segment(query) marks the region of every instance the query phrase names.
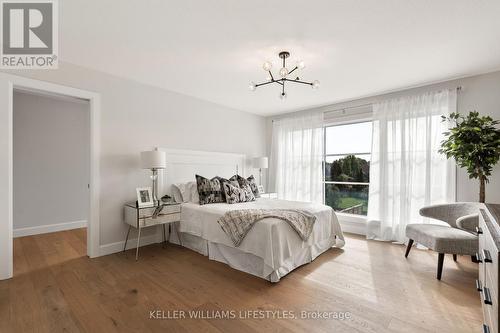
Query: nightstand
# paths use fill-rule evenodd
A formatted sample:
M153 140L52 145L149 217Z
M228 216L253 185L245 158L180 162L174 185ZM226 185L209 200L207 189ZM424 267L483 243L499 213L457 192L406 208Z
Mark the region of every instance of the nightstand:
M156 207L145 207L141 208L137 207L135 202L131 203L127 203L124 208L125 213L124 216L125 217L124 222L129 225L129 226L123 252L126 250L127 242L129 237L130 231L132 227L137 229L138 233L136 251L136 260L138 259L139 247L140 243L141 229L149 227L161 225L163 228L163 233L164 243L168 242L167 241L165 226L167 223L169 226L169 237L171 230L171 224L180 221L181 204L177 203L162 203L162 209L155 218L154 214ZM179 239L180 240L178 228L175 228Z
M273 192L269 193L261 193L260 196L264 198L275 199L277 199L278 198L277 193Z

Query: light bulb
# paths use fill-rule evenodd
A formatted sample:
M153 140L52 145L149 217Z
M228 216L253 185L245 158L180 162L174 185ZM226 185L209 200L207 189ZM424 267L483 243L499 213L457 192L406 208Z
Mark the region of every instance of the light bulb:
M252 81L249 85L249 90L251 91L255 91L256 89L256 84L253 82Z
M320 86L320 82L318 80L314 80L316 81L313 81L312 86L313 89L318 89Z
M303 69L305 68L305 64L303 60L299 60L296 65L298 69L302 70Z
M262 66L265 71L270 71L272 67L272 63L268 61L267 61L265 62L264 62L263 66Z
M287 93L286 92L282 92L281 94L280 92L280 98L281 100L285 100L287 97Z
M285 78L288 74L288 69L285 67L284 67L280 69L279 73L281 77Z

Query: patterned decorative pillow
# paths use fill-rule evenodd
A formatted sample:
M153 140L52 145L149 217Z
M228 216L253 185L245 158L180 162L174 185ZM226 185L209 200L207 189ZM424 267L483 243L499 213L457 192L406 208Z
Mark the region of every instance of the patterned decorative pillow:
M253 175L251 175L251 176L247 178L247 180L255 197L256 198L260 198L260 193L258 189L256 181Z
M255 201L256 199L255 195L254 195L252 190L250 186L251 185L245 185L240 188L244 191L245 191L246 198L246 202Z
M229 180L238 182L240 187L242 187L246 185L250 186L255 198L259 198L260 194L257 187L256 181L253 175L252 175L246 179L245 178L240 176L241 175L233 175Z
M234 182L235 181L239 183L238 178L243 178L244 180L244 178L236 174L237 175L235 175L230 178L229 179L229 180Z
M215 203L219 203L224 202L222 199L221 185L220 180L216 177L210 179L197 175L196 176L196 180L199 197L199 201L200 205Z
M230 180L217 176L215 178L219 179L221 186L221 190L222 198L223 202L226 202L226 199L224 187L224 183L228 183L234 186L239 187L239 183L235 180Z
M249 186L244 186L246 187L242 188L235 186L228 182L225 182L223 185L227 203L230 204L245 202L250 201L254 201L255 199L251 190Z

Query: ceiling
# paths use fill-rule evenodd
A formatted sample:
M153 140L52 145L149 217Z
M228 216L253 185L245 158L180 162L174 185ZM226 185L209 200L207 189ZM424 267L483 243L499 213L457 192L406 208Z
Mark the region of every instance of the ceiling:
M236 109L263 115L273 115L375 94L401 88L500 69L500 1L440 0L416 0L272 1L268 0L234 1L200 0L164 1L73 0L60 2L60 60L207 100ZM291 51L291 63L299 59L305 60L306 67L299 76L305 80L321 80L321 89L313 90L307 86L288 86L288 99L282 101L279 97L279 87L275 85L259 88L253 93L247 88L251 81L263 81L266 76L261 64L267 60L272 61L276 70L279 63L277 55L280 50Z

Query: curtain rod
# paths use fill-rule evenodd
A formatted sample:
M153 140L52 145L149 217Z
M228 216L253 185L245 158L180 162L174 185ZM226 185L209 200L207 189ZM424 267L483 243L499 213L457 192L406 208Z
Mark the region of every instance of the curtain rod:
M326 113L341 112L341 111L345 112L346 110L360 108L373 105L373 103L367 103L363 104L337 109L323 112L326 114ZM458 92L462 90L462 86L458 86L455 88L457 92ZM440 90L438 92L442 91L444 90Z
M344 112L347 110L353 109L360 108L373 105L373 103L364 103L366 104L362 104L348 107L336 109L328 111L325 111L324 114L338 112ZM457 92L460 92L462 90L462 86L458 86L455 88ZM276 120L274 119L271 121L273 122ZM440 90L438 92L442 91L444 90ZM278 120L280 119L275 119Z

